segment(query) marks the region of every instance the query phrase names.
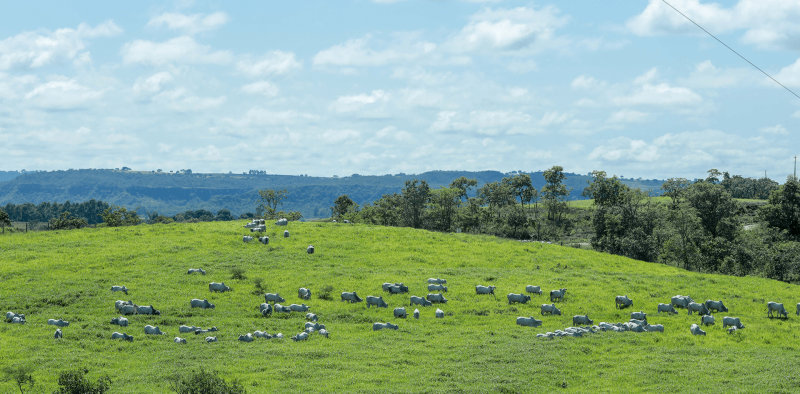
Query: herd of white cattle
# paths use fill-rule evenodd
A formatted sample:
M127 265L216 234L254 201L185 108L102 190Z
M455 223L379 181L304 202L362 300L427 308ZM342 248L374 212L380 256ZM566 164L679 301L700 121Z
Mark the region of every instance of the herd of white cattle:
M588 315L573 315L573 326L551 332L536 334L540 338L550 338L566 336L580 337L586 334L602 331L627 332L665 332L662 324L648 324L647 313L640 311L631 313L629 321L620 323L601 322L596 325ZM699 324L692 324L689 329L691 335L707 335L701 326L715 324L715 318L710 312L729 312L722 301L707 300L703 303L696 302L689 296L676 295L667 303L658 303L657 313L678 314L676 307L686 309L689 316L696 312L700 318ZM259 307L262 316L268 317L275 313L307 312L303 331L290 338L295 341L307 340L314 332L329 339L329 333L324 324L319 324L317 315L308 311L312 308L304 303L284 306L286 300L277 293L266 293ZM447 280L438 278L429 278L426 282L428 291L436 291L440 293L428 293L426 297L410 296L409 306L417 305L425 307L449 302L442 293L448 293ZM114 309L123 315L112 318L110 324L126 327L130 324L127 315L161 315L152 305L140 306L130 301L116 300ZM541 316L559 316L563 314L554 302L565 300L567 288L550 290L550 304L541 304L540 311ZM260 331L239 335L238 341L251 342L257 338L270 339L283 339L283 333L271 334ZM788 314L782 303L767 302L767 316L788 318ZM722 320L724 329L728 327L729 335L745 327L738 317L725 316ZM402 283L387 283L382 284L382 290L392 295L408 293L410 288ZM218 331L217 327L207 328L181 325L178 333L192 333L199 335ZM516 325L539 328L544 322L531 316L516 317ZM509 304L526 304L531 301L531 295L509 293L506 298ZM382 296L366 296L366 307L389 308ZM62 328L68 327L70 322L59 319L48 319L47 324L57 326L54 338L63 338ZM215 309L215 305L204 299L192 299L189 304L190 308ZM615 297L615 308L622 309L633 306L633 300L624 295ZM341 292L341 302L358 303L364 300L354 292ZM21 324L26 323L25 315L7 311L6 322ZM264 232L265 227L264 219L256 219L244 226L252 231ZM477 285L475 289L476 295L495 295L496 286ZM226 292L232 289L223 283L210 282L208 288L210 292ZM399 326L388 322L377 322L372 325L373 331L388 329L398 330ZM145 335L167 335L156 326L144 325ZM311 299L311 289L300 287L298 291L298 298L305 301ZM111 338L133 342L134 337L125 333L113 332ZM407 319L406 307L398 307L393 310L394 318ZM540 295L544 294L540 286L526 285L525 293ZM128 295L129 289L125 286L111 286L111 292L122 292ZM189 268L187 274L207 274L203 268ZM437 307L434 318L445 318L445 312ZM187 339L176 336L172 342L186 345ZM205 336L205 343L217 342L217 336ZM285 227L289 221L282 218L274 224ZM269 237L259 237L259 241L265 245L269 243ZM420 310L414 309L413 317L419 320ZM252 241L254 237L244 236L244 243ZM800 317L800 302L796 307L796 314ZM314 253L314 247L309 245L307 253ZM284 237L289 238L289 230L284 230Z

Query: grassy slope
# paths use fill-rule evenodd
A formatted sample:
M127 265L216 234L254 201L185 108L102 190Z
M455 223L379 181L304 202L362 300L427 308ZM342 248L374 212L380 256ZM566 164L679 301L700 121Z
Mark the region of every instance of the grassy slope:
M700 386L715 392L796 392L800 386L799 319L794 316L794 305L800 298L797 286L769 280L700 274L584 250L461 234L443 234L407 229L321 223L291 223L289 240L276 236L284 229L270 227L271 246L241 243L243 221L17 234L0 237L0 308L27 314L28 325L0 324L0 367L21 362L37 365L37 393L54 390L57 371L86 365L95 377L104 372L113 376L115 393L167 392L166 377L178 371L205 365L242 380L251 392L290 391L351 392L355 391L432 392L528 391L533 392L572 391L696 392ZM361 296L380 295L382 282L405 282L413 295L425 296L427 277L446 277L449 288L446 319L433 319L434 308L423 308L420 321L392 319L392 308L408 303L408 295L384 296L391 308L381 310L338 302L338 292L356 290ZM305 320L301 314L262 319L257 306L263 301L250 280L230 280L230 267L245 268L249 277L264 277L268 291L281 293L289 303L298 303L297 287L310 287L315 295L308 303L332 333L329 341L314 334L308 342L294 343L288 337L300 331ZM627 321L629 311L616 311L612 298L623 293L635 300L634 309L651 313L651 323L665 324L666 333L600 333L581 338L536 339L535 334L571 326L571 315L588 313L595 323ZM715 314L719 323L707 329L708 337L691 337L688 326L699 321L697 316L655 316L656 305L676 294L689 294L697 300L722 299L732 312ZM508 306L504 294L523 291L526 284L541 285L544 289L569 288L561 316L545 317L541 329L515 326L515 317L535 315L548 296L535 296L529 305ZM161 309L162 316L132 316L130 327L122 328L107 323L115 314L113 301L122 298ZM182 334L190 342L182 347L171 342L180 324L220 327L218 344L206 344L200 336ZM288 339L239 343L236 336L256 330L282 332ZM788 321L766 319L765 301L785 302L792 315ZM732 337L720 328L723 315L738 316L748 328ZM62 318L71 322L60 342L52 339L54 327L45 325L48 318ZM206 287L210 281L225 281L235 292L210 295ZM207 298L217 306L215 310L190 310L190 298ZM475 284L497 285L498 298L474 295ZM371 331L371 322L388 321L400 324L399 331ZM170 335L163 337L144 337L143 325L154 324ZM112 331L124 331L137 337L132 344L110 340ZM333 285L334 301L317 299L320 287ZM128 285L130 296L109 292L112 284ZM205 267L207 276L186 276L189 267ZM0 381L0 392L11 392L16 387ZM318 253L307 255L304 249L314 244Z

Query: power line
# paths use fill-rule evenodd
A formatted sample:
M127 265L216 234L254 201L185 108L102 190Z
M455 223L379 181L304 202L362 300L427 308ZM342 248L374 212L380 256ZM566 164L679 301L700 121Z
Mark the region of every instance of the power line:
M734 53L750 64L772 80L798 98L800 98L797 94L779 82L771 76L751 62L743 56L734 50L705 29L695 22L688 17L666 1L667 0L662 0L662 1L688 20L694 24L699 28L705 32L710 36L719 42Z

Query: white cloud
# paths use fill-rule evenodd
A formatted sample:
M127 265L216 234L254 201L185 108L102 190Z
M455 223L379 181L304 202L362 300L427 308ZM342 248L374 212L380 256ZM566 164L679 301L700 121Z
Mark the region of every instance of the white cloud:
M360 135L359 131L348 129L343 130L328 130L320 135L323 141L330 143L341 143L345 141L350 140L357 139Z
M214 97L200 97L190 94L187 89L181 87L170 91L164 91L152 97L152 101L157 104L178 112L183 112L200 111L220 106L226 102L226 96Z
M576 89L592 89L604 86L606 83L601 82L590 76L586 75L581 75L572 80L571 86Z
M754 82L763 75L756 70L751 68L719 68L714 66L710 60L706 60L696 65L695 70L693 70L688 78L678 80L686 85L703 88L719 88L733 86L740 86Z
M640 89L629 95L624 96L612 97L613 104L624 106L635 105L662 105L666 106L673 105L683 105L696 103L703 100L700 96L689 89L684 87L672 87L665 83L662 83L657 85L647 84L642 85Z
M307 121L320 119L315 115L307 113L303 113L292 110L277 111L260 107L253 107L240 119L233 119L227 118L225 121L235 127L242 128L285 125L294 124Z
M161 91L163 85L173 80L173 76L168 72L159 72L143 80L139 78L133 87L134 94L146 93L156 93Z
M413 61L423 56L431 54L438 47L434 43L416 40L416 35L405 35L399 36L397 42L392 42L386 50L375 50L370 47L371 35L362 38L349 40L344 43L335 45L316 54L313 61L314 65L353 66L379 66L393 63Z
M661 0L650 0L648 5L642 13L628 20L626 26L635 34L642 36L664 35L671 34L685 34L698 35L705 34L685 18ZM719 33L729 30L733 27L732 12L715 3L704 4L697 0L670 0L670 4L699 24L712 31Z
M648 113L627 109L622 109L611 114L606 122L609 123L627 123L642 122L648 119Z
M560 12L557 7L551 5L538 9L520 7L512 9L484 10L473 15L470 22L454 37L448 42L448 47L457 52L483 51L490 50L502 50L515 51L532 47L544 48L550 45L554 40L554 30L566 24L569 18L558 16Z
M296 55L292 52L274 51L263 56L257 60L246 58L238 62L236 66L239 71L251 77L258 77L274 75L282 75L294 70L302 68L302 63L296 59Z
M201 14L188 15L177 13L165 13L153 18L148 22L147 26L158 27L165 25L170 29L183 31L187 34L193 34L216 29L227 23L230 19L226 13L222 12L217 12L209 15Z
M245 93L257 95L262 95L269 98L277 96L279 92L278 86L268 81L259 81L246 85L242 86L241 91Z
M792 64L782 68L779 73L775 74L774 78L782 84L789 87L800 87L800 58Z
M340 97L330 105L331 110L341 113L355 111L360 109L370 104L386 102L390 99L390 96L382 90L375 90L370 94L362 94L350 96L342 96Z
M435 132L454 131L465 131L488 135L496 135L505 132L512 134L521 134L525 133L521 129L528 127L531 120L531 116L521 112L510 110L499 110L495 111L481 110L474 110L469 112L469 119L465 122L458 121L459 117L457 112L453 111L442 111L438 113L436 121L431 125L430 130Z
M72 79L62 79L64 78L39 85L30 92L25 95L25 99L37 106L45 109L60 110L76 109L85 107L89 104L98 100L103 96L104 91L96 91L82 85Z
M232 56L229 51L212 51L210 46L200 45L192 37L182 36L161 43L144 40L136 40L125 44L121 50L124 63L130 64L135 63L154 65L158 66L175 63L191 63L224 64L230 63Z
M763 133L781 135L787 135L790 133L780 124L778 124L778 125L770 127L765 127L758 130L759 132Z
M555 112L546 112L538 123L542 126L549 126L563 123L570 119L572 116L571 114Z
M89 38L106 37L114 36L121 33L122 29L112 21L107 21L93 28L85 24L79 25L77 29L63 28L50 32L45 30L37 32L25 32L0 41L0 70L5 70L13 68L38 68L49 64L71 60L81 65L91 59L89 53L84 51L86 47L85 39Z
M609 141L606 145L597 146L589 155L590 160L612 161L627 160L642 162L650 162L659 160L658 147L654 145L648 145L645 141L630 139L626 137L619 137Z
M537 63L533 60L527 59L529 60L515 60L508 63L507 69L512 72L519 74L524 74L532 72L538 71L538 67Z

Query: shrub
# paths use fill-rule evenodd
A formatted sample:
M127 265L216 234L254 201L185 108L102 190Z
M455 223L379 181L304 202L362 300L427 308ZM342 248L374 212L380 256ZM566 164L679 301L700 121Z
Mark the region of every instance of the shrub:
M325 300L333 300L331 293L333 290L333 286L329 285L327 285L321 288L318 298Z
M231 278L237 280L242 280L247 279L244 268L239 267L235 267L230 270L232 274Z
M186 374L181 375L177 374L171 379L170 387L173 392L180 394L242 394L246 393L244 388L236 379L229 383L224 380L216 371L208 371L201 367L199 371L192 371Z
M106 376L98 378L97 382L93 382L86 377L89 370L85 368L81 370L67 371L61 373L58 380L59 388L52 394L101 394L105 393L110 389L111 383L110 377Z
M260 277L253 278L253 280L255 286L255 290L254 290L253 294L259 295L266 292L266 290L263 284L264 279Z
M34 369L33 366L27 365L29 366L8 366L3 369L5 376L3 380L6 381L13 381L18 386L20 393L24 394L23 386L28 386L28 388L32 388L35 383L32 373Z

